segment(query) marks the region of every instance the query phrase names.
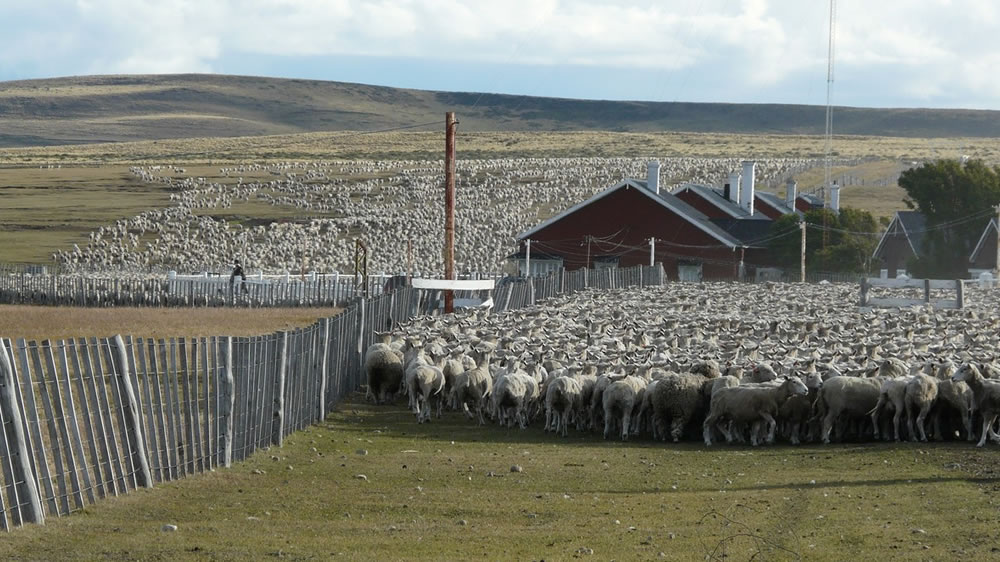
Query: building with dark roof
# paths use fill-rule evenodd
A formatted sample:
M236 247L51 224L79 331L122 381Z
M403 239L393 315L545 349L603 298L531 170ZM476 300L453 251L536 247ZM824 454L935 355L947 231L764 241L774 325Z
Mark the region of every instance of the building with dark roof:
M660 262L669 277L676 279L731 278L753 274L753 268L770 264L766 246L767 229L772 221L764 217L754 218L751 213L728 212L721 206L704 207L716 216L708 215L680 197L658 187L658 164L651 163L647 180L625 179L517 236L521 248L511 259L524 260L527 248L526 241L531 240L532 263L536 252L544 252L548 260L561 259L564 267L571 270L583 267L618 266L623 267ZM697 186L688 191L701 196L716 192L705 186Z
M888 277L893 278L905 271L909 259L923 255L924 235L926 231L926 220L922 213L915 211L897 211L880 240L873 254L874 263L881 264L881 268L887 270Z
M998 235L997 218L992 218L984 229L969 259L970 265L970 270L973 274L997 269L997 241Z

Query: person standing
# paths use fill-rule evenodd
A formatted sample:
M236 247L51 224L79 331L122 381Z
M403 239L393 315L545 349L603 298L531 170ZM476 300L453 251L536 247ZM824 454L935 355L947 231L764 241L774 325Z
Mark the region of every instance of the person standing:
M238 276L241 280L240 282L241 294L248 294L248 289L246 283L246 276L239 260L234 261L234 268L231 274L230 279L231 294L235 294L235 283Z

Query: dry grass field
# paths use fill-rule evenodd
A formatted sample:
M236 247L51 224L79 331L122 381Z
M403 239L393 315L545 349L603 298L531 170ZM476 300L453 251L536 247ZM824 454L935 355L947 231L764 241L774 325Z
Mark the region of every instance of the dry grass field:
M6 167L20 165L35 166L53 163L74 164L123 164L222 163L326 159L443 159L443 117L441 123L425 127L419 132L393 132L377 133L342 131L227 138L201 138L21 148L0 148L0 160ZM668 132L654 133L627 133L592 131L562 132L464 132L459 124L457 151L459 159L516 157L671 156L760 158L765 157L823 157L825 138L817 135L737 134ZM839 135L834 138L834 154L842 158L873 158L893 160L915 160L966 155L992 162L1000 162L1000 138L918 138Z
M420 426L401 405L380 407L364 404L357 395L319 424L287 438L283 448L261 451L240 465L101 502L71 516L17 529L0 542L0 558L7 560L471 560L953 560L996 559L999 481L993 450L979 451L964 443L747 447L605 441L596 436L573 434L566 440L533 428L525 431L475 426L455 412ZM160 531L164 524L177 524L177 532Z
M234 308L90 308L18 306L0 305L0 337L33 340L57 340L77 337L131 335L152 338L219 336L224 335L243 337L308 326L320 318L335 316L341 309L333 308L270 308L256 309Z

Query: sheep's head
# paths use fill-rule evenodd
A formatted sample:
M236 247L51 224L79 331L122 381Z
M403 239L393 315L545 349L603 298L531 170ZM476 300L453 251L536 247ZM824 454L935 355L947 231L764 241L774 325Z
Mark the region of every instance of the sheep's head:
M781 384L789 393L791 395L808 395L809 390L805 383L796 376L790 376Z
M766 382L777 379L777 375L773 368L768 363L760 363L753 368L753 377L758 382Z
M974 379L981 378L982 376L978 368L974 364L968 363L960 367L951 378L952 381L959 382L968 382Z
M701 375L707 378L717 378L721 376L719 365L713 360L707 360L702 362L701 362L692 367L691 371L692 373Z

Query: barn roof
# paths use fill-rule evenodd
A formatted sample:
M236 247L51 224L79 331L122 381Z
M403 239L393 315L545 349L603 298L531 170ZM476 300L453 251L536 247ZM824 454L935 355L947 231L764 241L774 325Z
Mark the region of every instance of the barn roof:
M721 193L712 187L699 184L687 183L673 193L678 194L686 191L690 191L699 195L707 202L718 208L730 216L736 218L745 218L751 215L737 203L732 202Z
M681 217L691 224L730 248L735 248L742 245L741 241L710 221L707 216L674 195L662 190L657 194L649 190L645 180L625 179L616 184L609 187L588 199L569 208L517 236L518 241L523 240L566 217L571 215L578 210L598 201L620 189L628 187L636 188L638 192Z
M766 247L766 239L770 237L770 229L774 222L770 219L765 217L763 218L757 218L733 219L729 218L711 219L712 222L739 240L743 246L761 248Z
M997 218L992 218L984 230L978 242L969 259L970 262L976 262L980 253L984 247L988 236L992 232L990 231L997 232Z
M886 241L890 236L902 232L906 238L914 255L920 256L923 249L922 245L926 228L926 220L922 213L915 211L897 211L880 240L873 254L873 257L880 257L883 248Z
M783 214L787 214L798 213L798 211L787 207L785 199L774 194L761 191L755 191L755 197L763 201Z

